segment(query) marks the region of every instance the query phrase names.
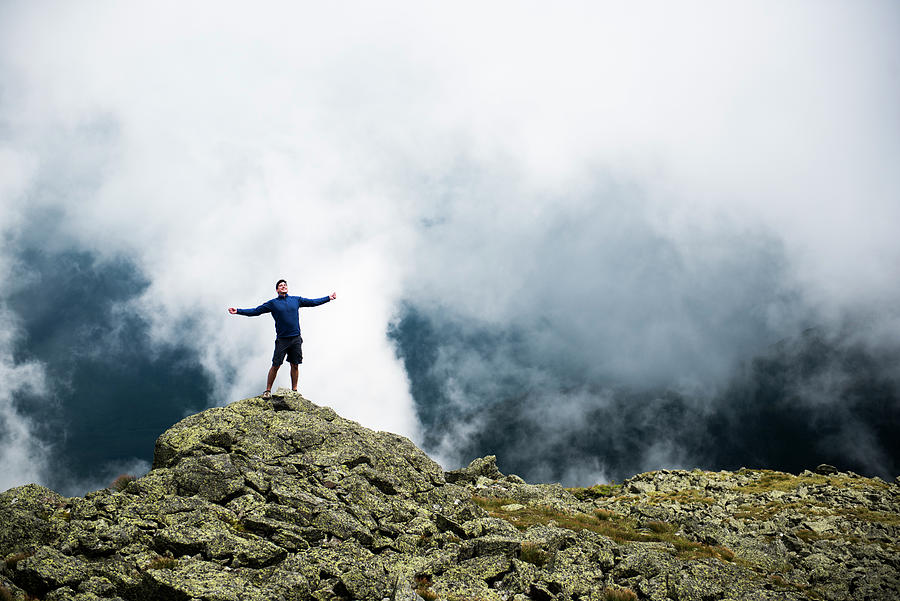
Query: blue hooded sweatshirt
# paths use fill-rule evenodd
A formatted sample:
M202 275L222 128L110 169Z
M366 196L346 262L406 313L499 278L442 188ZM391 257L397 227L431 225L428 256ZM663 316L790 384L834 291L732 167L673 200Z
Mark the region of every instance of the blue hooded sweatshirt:
M287 296L274 298L253 309L237 309L237 314L247 316L256 316L266 313L271 313L275 322L276 338L284 338L300 336L299 313L299 307L312 307L324 304L331 300L330 296L314 299L285 295Z

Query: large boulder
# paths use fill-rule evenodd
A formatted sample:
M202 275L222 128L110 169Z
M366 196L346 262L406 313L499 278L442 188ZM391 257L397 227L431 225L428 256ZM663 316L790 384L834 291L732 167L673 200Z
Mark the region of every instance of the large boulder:
M65 509L66 501L62 496L44 487L34 484L29 484L10 489L0 494L0 524L4 524L0 531L0 547L6 554L20 552L26 549L49 542L54 535L49 516Z

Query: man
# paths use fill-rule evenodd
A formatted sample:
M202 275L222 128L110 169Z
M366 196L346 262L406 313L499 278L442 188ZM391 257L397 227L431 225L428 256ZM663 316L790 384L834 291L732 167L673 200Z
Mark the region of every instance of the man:
M268 372L266 389L262 396L265 400L271 398L271 389L279 369L286 355L291 367L291 375L292 391L297 391L299 371L298 366L302 361L302 340L299 323L299 308L317 306L336 299L336 293L317 299L310 299L288 295L288 286L286 280L280 279L275 286L278 296L253 309L236 309L232 307L228 309L228 313L249 316L256 316L270 312L275 321L276 337L272 365Z

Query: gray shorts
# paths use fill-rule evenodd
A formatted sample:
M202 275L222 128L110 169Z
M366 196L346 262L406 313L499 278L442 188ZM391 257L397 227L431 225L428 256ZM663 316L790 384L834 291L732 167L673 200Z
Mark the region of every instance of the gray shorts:
M297 337L281 338L276 338L275 343L275 348L272 361L272 366L280 366L283 362L286 354L289 364L298 364L302 363L302 337L298 335Z

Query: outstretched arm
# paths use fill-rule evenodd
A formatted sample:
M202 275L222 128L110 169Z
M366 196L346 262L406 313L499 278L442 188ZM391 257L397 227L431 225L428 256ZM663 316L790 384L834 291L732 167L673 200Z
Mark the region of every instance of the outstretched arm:
M330 301L336 299L336 292L333 292L331 295L319 298L311 299L299 297L301 307L312 307L321 305Z
M237 309L232 307L228 309L228 313L233 314L237 314L247 316L257 316L262 314L271 312L271 309L268 305L268 303L265 303L253 309Z

